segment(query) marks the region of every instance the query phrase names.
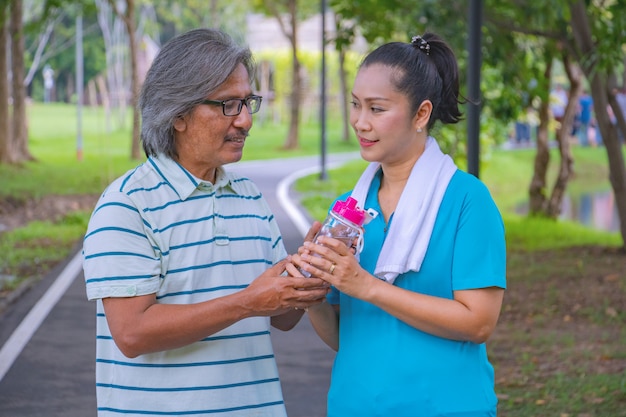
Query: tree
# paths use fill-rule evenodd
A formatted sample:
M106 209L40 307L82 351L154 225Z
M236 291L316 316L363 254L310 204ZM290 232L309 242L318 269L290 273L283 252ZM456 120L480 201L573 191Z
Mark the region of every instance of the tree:
M130 58L130 76L131 80L130 87L131 92L130 99L133 115L131 154L131 158L138 159L141 157L140 134L140 115L137 106L140 86L139 85L138 73L136 27L135 16L135 0L125 0L125 7L118 7L118 2L115 0L108 0L115 13L124 23L127 32Z
M158 30L161 34L160 41L165 42L180 33L194 27L209 27L222 29L236 38L244 32L246 20L246 15L250 7L250 0L183 0L154 0L150 2L156 10Z
M622 82L626 82L626 67L624 53L626 7L622 1L610 1L554 0L541 2L527 1L504 2L496 0L488 0L484 8L485 20L483 31L483 77L481 89L484 93L482 112L495 115L503 123L514 120L530 103L538 103L540 122L537 138L538 149L534 174L529 193L533 210L554 219L559 214L562 200L573 171L573 161L567 137L573 123L578 91L582 82L581 71L591 85L594 107L608 154L611 184L617 201L622 237L626 243L626 204L623 154L617 141L616 126L611 124L605 110L610 105L618 119L616 124L626 131L626 121L618 116L617 105L612 91L616 83L616 71L622 70ZM467 26L464 18L466 5L461 2L438 2L426 0L417 5L393 0L374 2L367 0L330 0L335 12L351 19L370 43L397 39L407 41L407 34L430 29L442 35L458 53L460 68L464 67ZM553 59L557 58L563 62L571 87L570 107L557 135L560 157L559 173L549 198L544 195L547 185L546 175L549 162L548 131L550 116L548 104ZM493 88L485 89L485 77L493 81L493 72L502 80Z
M8 163L13 162L13 155L11 147L9 124L9 93L7 59L7 52L6 47L8 39L8 28L6 24L8 16L8 0L0 0L0 163Z
M624 45L626 45L626 24L623 17L626 8L619 2L614 3L604 10L586 5L584 1L578 0L570 5L570 21L573 39L568 43L568 47L578 59L585 74L590 82L595 112L603 139L609 163L609 178L615 197L620 223L620 232L626 250L626 169L621 145L618 138L616 125L612 124L606 111L608 104L612 108L622 131L626 133L626 122L615 99L614 90L617 83L617 74L614 69L620 62L624 62ZM623 78L622 83L626 82Z
M558 53L562 62L570 84L570 93L565 115L557 134L561 160L559 175L548 200L543 194L546 184L545 177L549 160L549 152L547 148L547 97L542 98L540 133L534 176L529 191L532 211L555 219L560 212L561 203L572 168L573 160L567 143L567 137L573 126L575 107L582 84L580 69L589 83L597 121L602 134L608 158L611 185L615 196L621 227L622 240L626 243L626 171L616 128L610 121L606 110L609 105L616 111L618 107L611 93L616 82L616 70L624 60L623 50L626 28L622 17L626 8L619 2L587 2L580 0L569 2L556 0L551 2L521 2L513 4L497 2L487 8L489 19L497 33L512 32L543 39L543 44L534 44L543 49L546 81L550 80L552 60ZM626 128L626 123L622 117L621 126Z
M259 9L272 16L276 19L283 34L290 42L292 57L292 78L290 98L290 117L289 128L286 140L283 146L286 149L296 149L299 145L298 139L301 108L301 95L303 87L302 72L302 66L298 56L298 23L306 17L312 15L315 11L312 4L295 0L272 0L270 1L255 1L255 6Z
M0 124L3 128L0 132L0 163L6 163L17 164L34 159L28 148L28 127L26 109L27 88L32 81L38 65L42 58L44 49L51 31L51 25L48 18L56 16L55 12L63 8L81 2L77 0L47 0L42 3L24 2L24 0L0 0L0 71ZM25 47L26 30L28 26L36 32L42 31L41 41L36 41L39 45L33 58ZM27 59L31 59L31 67L27 74L25 70ZM22 16L25 9L28 13L27 17ZM5 49L10 44L10 50ZM10 62L5 58L10 57Z
M342 141L348 142L350 138L349 111L348 107L349 97L348 93L349 89L346 68L346 55L356 36L354 22L346 18L335 10L333 10L335 23L335 39L330 40L335 43L335 48L338 54L339 66L338 64L339 78L339 91L341 107L342 131Z
M25 82L33 100L42 100L44 89L42 68L49 64L54 71L54 96L56 100L71 103L75 100L76 88L76 50L75 46L77 38L76 25L78 13L82 15L83 29L82 33L83 53L83 66L84 79L87 85L106 70L103 37L97 23L96 9L94 3L72 4L67 3L64 7L48 11L28 22L26 28L28 50L27 55L27 62L31 63ZM96 99L96 94L86 88L86 94L90 94L92 104Z
M529 73L534 79L534 83L540 86L539 90L530 91L522 86L522 90L531 97L531 103L536 98L540 100L538 105L539 123L537 135L537 152L535 158L533 175L529 188L529 215L539 215L555 219L559 216L569 181L573 175L573 156L571 150L570 137L577 109L577 98L582 88L580 71L567 50L562 47L564 35L568 24L563 18L560 10L550 3L516 4L512 5L495 2L487 8L487 26L493 34L492 37L507 36L511 33L517 33L518 37L511 49L512 53L520 56L529 55L528 49L544 69L543 75L533 68L537 66L534 60L515 68L521 73ZM558 174L549 196L545 194L548 187L547 174L550 161L549 130L551 115L549 109L549 94L553 70L553 61L558 58L562 60L570 84L569 95L564 117L557 129L555 137L558 147L560 159Z
M22 15L23 5L22 0L6 0L0 2L1 16L0 52L3 56L1 63L3 76L0 91L0 120L5 121L3 130L0 134L0 162L15 164L34 159L28 149L28 136L26 114L26 93L24 83L24 40ZM11 83L4 84L5 80L9 79L8 63L6 59L6 50L7 40L10 40L10 51ZM12 103L12 111L9 110L9 102ZM6 17L10 17L9 22Z
M13 144L12 149L18 162L24 161L35 160L28 148L28 135L26 109L26 89L24 81L25 74L24 53L23 12L23 0L12 0L10 8L11 12L10 37L11 37L12 87L13 116L12 119L12 138Z

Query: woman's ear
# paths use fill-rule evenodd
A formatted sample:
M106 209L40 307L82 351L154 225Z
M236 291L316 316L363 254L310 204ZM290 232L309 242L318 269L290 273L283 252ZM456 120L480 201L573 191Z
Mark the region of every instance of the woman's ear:
M425 130L428 124L432 111L433 106L431 100L424 100L420 105L418 109L414 118L414 127L416 131Z

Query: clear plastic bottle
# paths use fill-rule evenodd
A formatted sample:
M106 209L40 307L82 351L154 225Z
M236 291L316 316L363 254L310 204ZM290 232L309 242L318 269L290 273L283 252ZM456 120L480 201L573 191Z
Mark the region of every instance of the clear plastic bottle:
M314 243L318 243L318 236L324 236L331 237L339 240L345 243L349 247L353 245L356 239L357 247L359 252L362 240L363 225L366 218L366 212L356 206L358 201L349 196L345 201L338 200L333 206L327 217L323 223L320 230L313 239ZM310 277L311 274L305 271L301 271L305 277Z

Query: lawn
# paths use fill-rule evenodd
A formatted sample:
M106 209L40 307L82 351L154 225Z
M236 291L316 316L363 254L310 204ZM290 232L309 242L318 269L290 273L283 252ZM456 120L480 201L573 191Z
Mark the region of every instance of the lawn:
M496 374L496 389L499 400L498 415L508 417L626 417L626 257L619 235L591 229L571 221L557 221L516 215L515 208L525 199L532 168L534 153L531 149L518 151L494 151L489 161L483 164L481 178L488 186L505 219L507 242L507 289L502 312L497 329L487 345ZM332 173L328 182L320 182L316 175L302 179L296 185L302 201L314 218L323 219L334 196L351 189L366 163L354 162ZM605 149L574 148L576 175L569 188L571 193L586 193L609 188Z
M489 353L496 370L497 390L500 400L499 415L510 417L552 416L561 417L626 417L626 259L626 254L619 249L623 244L618 234L593 230L575 223L523 217L516 213L516 207L525 201L533 164L533 149L512 151L493 150L481 166L481 178L488 186L505 219L508 250L507 280L508 287L498 328L488 344ZM84 108L82 140L77 140L76 110L72 106L34 103L29 109L30 150L38 160L19 167L0 166L0 222L7 230L0 232L0 300L26 280L39 279L78 246L95 199L111 180L141 162L130 160L129 121L106 116L101 109ZM265 121L256 124L246 145L244 160L297 156L318 153L320 132L315 121L303 123L300 149L288 152L281 149L286 129L284 125ZM312 217L322 220L333 197L351 188L364 166L364 162L354 162L329 173L329 180L322 182L314 175L296 183L296 189ZM604 148L576 148L574 152L576 176L567 190L574 194L609 189L606 155ZM355 151L357 144L338 141L339 123L331 119L328 130L328 152ZM77 160L78 146L82 148L83 160Z

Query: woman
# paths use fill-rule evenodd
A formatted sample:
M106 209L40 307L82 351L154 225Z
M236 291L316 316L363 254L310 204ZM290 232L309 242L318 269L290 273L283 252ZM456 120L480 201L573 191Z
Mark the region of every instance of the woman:
M496 416L493 369L487 358L485 343L495 328L501 308L506 281L504 226L500 214L487 189L477 178L457 169L451 158L441 152L435 140L427 134L437 121L446 124L460 121L458 69L454 54L444 41L434 33L413 37L411 43L388 43L370 53L361 64L354 83L350 121L360 143L362 157L370 163L350 194L374 216L364 227L362 252L354 257L354 251L333 238L320 238L319 245L307 241L293 259L303 270L323 279L333 286L327 302L308 309L311 322L322 339L337 351L328 398L328 416L460 416ZM308 235L315 233L319 227L317 221Z

